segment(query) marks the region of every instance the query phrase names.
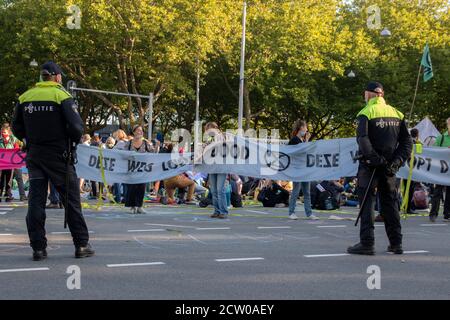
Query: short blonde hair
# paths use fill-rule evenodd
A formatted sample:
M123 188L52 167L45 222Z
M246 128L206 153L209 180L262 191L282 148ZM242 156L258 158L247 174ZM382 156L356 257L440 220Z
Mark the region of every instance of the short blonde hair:
M88 134L84 134L82 137L82 141L85 142L86 141L90 141L91 140L91 136Z
M124 130L119 129L115 131L112 136L113 136L114 139L118 141L127 140L127 136Z

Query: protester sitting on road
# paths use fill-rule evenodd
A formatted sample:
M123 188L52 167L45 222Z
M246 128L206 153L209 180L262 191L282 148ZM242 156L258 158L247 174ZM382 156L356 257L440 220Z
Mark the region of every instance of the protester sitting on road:
M127 184L127 189L125 203L125 207L131 208L131 214L141 213L142 214L147 213L143 208L143 203L146 187L146 183L140 183L138 184ZM154 152L154 149L151 144L148 140L144 139L144 132L142 126L136 125L132 128L133 138L125 144L125 150L137 152L139 153Z
M406 209L408 214L412 214L416 213L415 208L413 204L413 197L415 190L417 182L411 180L410 185L408 192L408 198L407 209ZM412 128L410 132L412 140L413 140L413 144L418 144L422 145L422 143L419 138L419 130L415 128ZM403 186L405 189L407 186L407 180L402 180ZM410 160L409 158L408 161Z
M289 203L289 192L281 187L279 184L272 180L267 180L264 184L258 195L258 201L262 202L264 207L275 207L279 208L286 207Z
M334 210L340 208L340 198L341 194L344 190L344 187L338 182L340 181L333 180L329 181L323 181L316 185L314 192L313 190L314 196L313 208L323 210Z
M188 188L187 197L185 204L197 204L193 199L194 194L196 185L193 180L189 179L187 175L183 173L183 174L178 175L165 180L164 181L164 185L166 192L168 204L176 204L177 202L174 197L177 188Z

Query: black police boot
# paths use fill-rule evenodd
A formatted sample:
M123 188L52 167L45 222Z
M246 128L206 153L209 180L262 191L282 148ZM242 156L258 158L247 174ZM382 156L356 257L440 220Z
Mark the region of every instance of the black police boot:
M391 252L395 254L403 254L403 252L402 245L400 244L398 245L389 245L387 249L388 252Z
M347 252L351 254L368 255L373 255L375 254L375 250L373 245L371 246L364 245L360 243L358 243L353 246L349 247L347 250Z
M43 260L47 258L47 252L44 248L43 250L33 250L33 261L39 261Z
M80 247L76 247L75 256L75 258L81 258L90 257L94 255L95 253L90 244L85 245L87 246Z

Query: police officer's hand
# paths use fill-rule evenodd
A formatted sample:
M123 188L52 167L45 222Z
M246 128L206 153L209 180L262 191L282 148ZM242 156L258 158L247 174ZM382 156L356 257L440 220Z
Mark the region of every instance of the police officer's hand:
M386 175L387 175L391 177L395 176L397 174L399 170L402 165L402 160L398 158L396 158L386 166Z
M367 158L366 162L369 166L374 168L379 167L385 165L387 163L384 157L382 156L376 155L374 155Z

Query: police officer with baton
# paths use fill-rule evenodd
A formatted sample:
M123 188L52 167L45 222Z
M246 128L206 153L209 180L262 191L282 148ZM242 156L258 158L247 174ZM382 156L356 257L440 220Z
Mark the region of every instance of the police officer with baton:
M390 244L387 250L396 254L402 254L402 237L399 211L398 192L396 185L396 174L400 168L411 155L412 147L412 140L407 128L403 114L385 102L383 86L377 82L369 82L364 94L367 105L357 114L357 139L360 156L360 162L357 176L358 180L358 196L360 204L360 216L361 220L360 233L360 242L348 248L347 252L351 254L375 255L374 242L374 218L375 188L380 196L380 204L384 219L386 231Z
M74 165L76 147L83 133L83 123L72 96L62 87L62 71L56 63L49 61L41 67L41 80L32 88L21 95L15 109L12 127L15 136L25 142L27 154L26 162L29 173L30 186L28 210L26 221L31 246L33 250L33 260L38 261L47 258L47 243L45 227L46 214L45 209L49 179L55 187L62 198L65 208L65 217L75 245L75 257L80 258L92 256L94 252L89 243L89 233L81 209L79 185Z

